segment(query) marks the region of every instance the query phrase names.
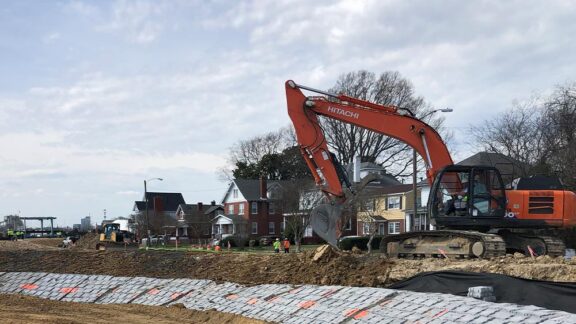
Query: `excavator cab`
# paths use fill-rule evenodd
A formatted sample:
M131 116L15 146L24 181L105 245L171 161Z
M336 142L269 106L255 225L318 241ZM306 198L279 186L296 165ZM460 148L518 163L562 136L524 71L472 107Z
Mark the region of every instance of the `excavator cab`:
M462 229L475 229L481 231L489 230L491 224L495 224L495 219L503 219L506 214L506 200L505 189L499 172L496 168L487 166L468 166L450 165L440 170L433 183L430 193L428 205L431 223L439 228Z

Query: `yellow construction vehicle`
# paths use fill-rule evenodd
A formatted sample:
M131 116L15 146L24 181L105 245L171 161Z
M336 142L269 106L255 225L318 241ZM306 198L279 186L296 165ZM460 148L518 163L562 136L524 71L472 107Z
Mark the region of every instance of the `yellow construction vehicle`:
M132 234L126 231L122 231L120 228L120 224L114 223L107 223L102 225L102 231L99 237L99 241L96 245L96 250L119 249L138 248L137 243L135 243Z

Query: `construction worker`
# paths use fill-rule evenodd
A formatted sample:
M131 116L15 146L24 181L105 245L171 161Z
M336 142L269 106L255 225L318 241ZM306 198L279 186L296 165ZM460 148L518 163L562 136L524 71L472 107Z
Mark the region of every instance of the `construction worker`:
M287 238L285 238L283 242L284 252L285 253L289 253L290 243L289 239Z
M275 253L279 253L280 249L280 244L281 246L280 239L278 238L276 238L275 243L274 241L273 246Z

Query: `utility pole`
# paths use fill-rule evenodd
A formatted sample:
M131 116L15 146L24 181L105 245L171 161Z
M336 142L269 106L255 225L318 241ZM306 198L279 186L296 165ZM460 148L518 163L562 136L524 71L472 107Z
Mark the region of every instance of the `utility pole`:
M417 177L417 153L416 149L413 149L413 180L412 178L413 184L413 196L414 200L413 205L413 211L412 220L409 219L409 225L408 223L405 230L410 231L414 229L414 225L415 221L418 216L417 212L418 208L417 198L418 200L417 185L418 180ZM451 112L454 110L451 108L445 108L441 109L437 109L430 112L419 119L422 120L427 117L437 112Z
M148 213L148 205L147 186L147 182L148 181L144 180L144 189L145 209L145 215L146 229L146 233L147 241L146 245L149 246L150 234L149 226Z
M412 178L413 184L413 207L414 213L413 211L413 216L409 223L410 228L407 228L407 231L410 231L414 230L414 223L416 219L417 215L418 204L417 203L418 196L417 191L417 154L416 149L413 149L413 180Z
M157 180L162 181L164 180L161 178L150 178L152 179L144 180L144 192L145 198L144 196L145 202L145 219L146 225L147 245L150 245L150 226L149 221L148 204L147 185L147 181Z

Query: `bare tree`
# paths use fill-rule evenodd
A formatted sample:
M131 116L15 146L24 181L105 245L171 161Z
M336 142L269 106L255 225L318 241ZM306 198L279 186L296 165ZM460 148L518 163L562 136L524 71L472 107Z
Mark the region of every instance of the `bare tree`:
M287 126L275 131L253 137L249 139L241 140L232 146L229 151L228 161L228 166L219 171L219 178L224 181L229 181L233 179L232 170L240 163L248 165L256 165L261 161L264 156L281 153L285 149L296 145L296 139L294 131L291 126Z
M369 189L364 189L357 198L358 202L357 206L358 214L358 218L362 223L362 230L364 235L368 235L369 239L367 243L367 250L369 255L372 251L372 243L374 238L378 231L378 227L379 223L378 221L381 217L379 214L379 207L380 199L376 196L371 193Z
M306 230L310 225L310 211L322 201L323 197L322 193L315 189L311 180L293 180L282 183L282 190L279 202L283 212L285 225L285 233L293 234L296 247L296 252L300 252L302 240Z
M525 103L515 103L512 109L505 112L493 119L485 122L480 126L475 126L471 127L471 132L479 146L485 151L503 154L523 163L518 165L520 173L515 176L524 176L529 175L532 171L533 166L539 165L545 161L549 154L545 142L543 127L545 112L538 104L538 102L535 98Z
M526 103L514 105L512 109L507 111L493 119L485 122L483 126L471 127L471 131L478 145L487 151L501 153L522 162L525 166L520 176L539 174L560 177L569 188L576 188L576 127L576 83L557 87L553 94L547 98L541 99L532 99Z
M167 227L174 227L177 225L177 221L166 213L152 210L153 211L149 211L149 228L152 234L158 235L163 234Z
M235 232L233 236L233 239L236 246L242 248L246 245L249 239L250 235L250 230L248 221L247 221L243 219L239 219L234 222Z
M410 166L412 154L409 146L398 140L366 129L327 118L320 118L329 145L342 164L348 164L352 162L355 156L361 156L364 162L372 162L380 164L395 176L409 176L411 171ZM408 109L417 116L427 116L423 119L436 129L441 129L443 118L429 113L434 110L425 102L423 98L415 95L413 85L397 72L384 72L377 78L373 72L359 71L341 75L330 92L343 94L383 105L391 105Z
M559 86L549 99L544 103L544 116L541 127L544 136L544 140L548 153L546 161L548 164L550 173L556 174L571 188L576 188L576 126L576 87L576 83L569 85Z

